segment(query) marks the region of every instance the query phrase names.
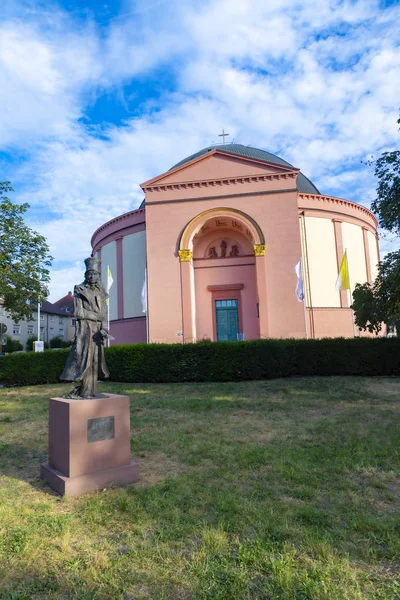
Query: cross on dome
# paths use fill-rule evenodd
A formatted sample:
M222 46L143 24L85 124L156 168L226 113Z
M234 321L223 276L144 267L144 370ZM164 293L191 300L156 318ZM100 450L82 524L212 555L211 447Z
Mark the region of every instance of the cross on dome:
M224 138L223 139L223 144L225 144L225 137L230 135L229 133L225 133L224 129L222 129L222 133L217 136Z

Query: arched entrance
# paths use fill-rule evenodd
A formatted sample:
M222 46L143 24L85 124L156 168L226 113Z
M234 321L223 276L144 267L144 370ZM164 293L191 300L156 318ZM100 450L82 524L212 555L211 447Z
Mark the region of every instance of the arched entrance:
M218 208L201 213L188 224L182 233L179 245L179 254L181 266L182 305L184 342L208 339L215 341L231 341L243 339L255 339L266 336L267 321L266 315L265 262L265 241L261 230L255 221L243 212L227 208Z

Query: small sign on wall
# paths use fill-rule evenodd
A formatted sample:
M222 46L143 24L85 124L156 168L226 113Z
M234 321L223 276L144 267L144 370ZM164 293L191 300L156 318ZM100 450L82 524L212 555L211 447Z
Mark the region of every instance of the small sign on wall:
M33 343L35 353L36 352L43 352L44 350L44 341L34 341Z
M242 333L237 333L237 341L244 341L244 334Z

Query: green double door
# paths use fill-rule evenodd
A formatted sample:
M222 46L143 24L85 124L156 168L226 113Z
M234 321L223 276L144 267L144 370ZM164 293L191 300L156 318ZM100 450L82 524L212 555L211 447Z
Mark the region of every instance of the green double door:
M238 338L239 329L238 314L238 300L215 300L216 322L217 341L236 341Z

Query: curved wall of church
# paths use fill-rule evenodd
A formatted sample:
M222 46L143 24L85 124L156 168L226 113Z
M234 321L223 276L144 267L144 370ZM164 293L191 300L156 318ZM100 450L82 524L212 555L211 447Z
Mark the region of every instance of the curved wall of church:
M107 286L107 272L109 267L111 272L113 281L109 293L110 334L116 339L110 343L120 343L146 342L146 317L143 311L142 298L142 292L145 275L146 255L145 210L140 209L125 214L113 219L102 226L95 232L91 240L93 252L101 261L101 270L103 285Z
M335 285L338 272L344 251L347 250L350 281L352 291L357 283L372 282L376 276L379 258L377 236L377 221L371 212L362 206L345 200L331 197L303 194L299 194L300 226L302 249L304 260L306 300L307 312L307 326L311 337L333 337L341 335L353 336L353 316L350 307L351 299L348 291L337 292Z

